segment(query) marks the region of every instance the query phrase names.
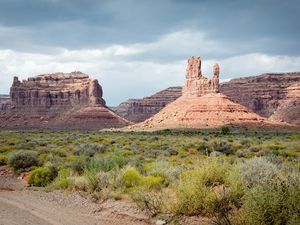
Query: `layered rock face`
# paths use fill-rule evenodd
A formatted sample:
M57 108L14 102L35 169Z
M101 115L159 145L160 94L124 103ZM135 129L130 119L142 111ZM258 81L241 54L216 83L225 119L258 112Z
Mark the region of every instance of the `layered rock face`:
M257 76L234 79L228 82L220 84L220 92L228 96L231 100L244 106L263 117L267 117L273 120L282 121L300 126L300 72L295 73L264 74ZM156 113L147 115L148 108L148 104L142 104L143 99L133 100L120 104L120 106L116 108L116 112L120 115L130 115L129 120L138 122L142 122L143 118L147 119ZM182 87L172 87L173 92L169 92L174 96L169 96L164 101L164 96L162 95L154 101L162 101L167 105L182 95L181 91ZM152 112L156 111L157 114L163 107L158 107L162 104L157 104L156 108L152 107ZM119 114L119 107L122 106L122 114ZM143 116L140 118L140 112L143 111ZM157 93L163 93L163 91Z
M142 99L130 99L122 103L117 107L113 109L118 115L125 118L130 121L135 122L140 122L144 121L157 113L164 107L171 102L172 102L182 95L182 87L171 87L156 93L150 97L146 97Z
M5 111L9 109L11 105L11 101L9 96L7 95L0 95L0 112L1 112Z
M22 82L18 80L18 77L14 77L13 84L10 91L12 106L12 108L26 110L35 109L46 109L54 107L69 108L88 105L98 105L105 106L105 102L102 98L102 89L97 80L88 78L89 76L80 72L75 72L68 74L63 74L59 73L42 75L25 80Z
M97 80L88 78L89 76L80 72L73 72L71 73L61 73L40 75L21 82L15 76L10 92L11 102L11 106L9 110L5 111L0 118L1 123L0 127L9 128L46 128L69 129L97 129L105 127L119 127L128 125L128 122L118 116L106 107L104 99L102 97L103 93L102 89Z
M279 74L263 74L258 76L235 79L225 83L221 84L220 91L230 97L233 101L243 105L260 115L274 120L287 122L296 125L300 125L300 73L283 73Z
M158 113L144 122L142 123L131 126L132 129L167 128L211 128L220 127L226 125L244 127L284 127L284 124L273 122L250 111L245 107L239 104L232 102L226 95L219 93L219 82L218 78L220 69L218 65L214 65L214 78L209 80L201 75L201 62L199 57L193 57L188 60L188 63L186 81L182 91L183 95L173 102L169 104ZM196 66L191 66L191 64Z

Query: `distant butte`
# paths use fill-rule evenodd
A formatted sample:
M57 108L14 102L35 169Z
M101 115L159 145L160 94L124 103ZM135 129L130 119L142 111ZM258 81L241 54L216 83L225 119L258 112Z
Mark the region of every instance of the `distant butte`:
M295 72L291 73L269 73L255 76L233 79L227 82L220 84L220 92L229 97L230 100L242 105L261 116L269 118L276 121L281 121L293 124L293 125L300 126L300 72ZM182 95L182 87L169 87L151 96L141 99L132 99L124 102L114 109L116 113L133 122L142 122L151 117L157 113L168 104L174 101Z
M188 61L186 73L186 82L182 89L182 96L173 102L169 104L158 113L144 122L131 126L132 129L154 128L214 128L226 125L242 127L279 127L290 126L282 123L273 122L252 112L242 105L232 102L228 97L223 94L219 93L219 75L220 67L216 64L213 69L213 76L211 80L203 76L201 72L201 62L200 57L191 57Z
M102 97L103 93L102 88L96 79L92 79L86 74L79 72L73 72L71 73L64 73L46 74L28 78L28 80L19 81L18 77L14 77L13 83L10 90L11 106L0 114L0 128L25 129L40 128L63 129L97 129L115 127L123 127L130 123L123 119L110 110Z

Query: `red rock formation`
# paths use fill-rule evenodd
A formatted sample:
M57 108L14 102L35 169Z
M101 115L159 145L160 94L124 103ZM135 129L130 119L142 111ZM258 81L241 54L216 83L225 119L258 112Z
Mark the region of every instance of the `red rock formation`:
M5 111L9 109L11 105L10 97L7 95L0 95L0 112L1 112Z
M215 63L213 70L213 78L210 80L203 76L202 77L201 66L201 61L200 57L198 57L192 56L188 61L187 67L186 70L186 81L184 87L183 85L182 95L186 97L199 97L209 93L218 93L219 91L219 65Z
M250 77L235 79L220 85L220 92L226 95L235 102L243 105L252 111L264 117L270 117L271 120L284 121L296 125L300 125L300 95L299 91L300 79L300 72L298 73L266 74ZM173 91L166 97L163 95L164 91L158 92L159 96L152 99L152 104L147 104L147 102L142 99L132 100L121 104L115 109L118 114L134 122L141 122L149 118L160 111L163 107L181 96L181 87L172 87ZM219 70L216 65L214 69L214 75ZM147 114L148 110L152 113ZM160 104L161 101L165 104Z
M142 99L130 99L125 102L121 103L118 107L112 109L118 114L118 115L125 118L130 121L135 122L140 122L144 121L157 113L164 107L171 102L172 102L182 95L182 87L170 87L155 94L149 97L146 97Z
M262 116L279 121L283 121L297 125L300 125L300 77L300 73L282 73L280 74L264 74L257 76L235 79L225 83L221 84L220 91L230 97L233 101L243 105Z
M0 116L0 127L7 128L46 128L69 129L78 129L82 128L87 129L97 129L105 127L119 127L128 125L128 122L118 116L106 107L104 99L102 97L102 89L97 80L88 78L89 76L80 72L74 72L65 74L61 73L41 75L30 78L21 82L15 76L10 93L12 105L10 109Z
M183 89L183 95L173 102L169 104L158 113L144 122L142 123L131 126L132 129L155 128L213 128L228 125L244 127L282 127L286 125L273 122L250 111L245 107L239 104L233 102L226 96L218 92L219 82L219 73L220 67L216 64L214 67L214 76L212 80L209 80L201 75L201 62L199 57L192 57L188 62L187 72L185 85Z

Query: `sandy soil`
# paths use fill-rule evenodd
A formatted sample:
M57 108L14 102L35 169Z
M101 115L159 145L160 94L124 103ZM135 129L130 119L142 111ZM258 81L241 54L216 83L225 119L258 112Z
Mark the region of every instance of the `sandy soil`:
M8 167L0 167L0 225L151 225L160 224L157 218L152 218L142 211L133 203L125 201L108 200L100 203L92 201L85 193L75 192L64 192L58 191L46 192L39 189L28 188L23 180L14 176L13 172ZM182 217L179 224L177 221L176 224L189 225L196 225L207 224L208 219L199 217Z
M88 198L82 196L77 192L71 193L55 191L51 192L47 192L26 188L22 182L16 178L10 170L5 167L0 167L0 225L75 225L115 225L119 224L126 225L142 225L155 224L155 220L151 219L144 213L139 210L133 203L120 201L109 200L102 203L96 203Z

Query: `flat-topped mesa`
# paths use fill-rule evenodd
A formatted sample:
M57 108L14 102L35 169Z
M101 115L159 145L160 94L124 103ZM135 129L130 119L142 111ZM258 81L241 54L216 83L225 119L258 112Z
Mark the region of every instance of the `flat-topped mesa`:
M200 57L196 56L192 56L192 57L188 59L188 61L186 71L186 81L182 91L183 96L188 97L199 97L209 93L218 93L219 91L219 73L220 69L218 64L215 64L213 68L213 76L211 80L203 76L201 70L201 61Z
M96 79L90 79L88 75L80 72L73 72L71 73L63 73L47 74L29 78L27 80L19 81L18 77L14 77L13 84L10 90L10 94L13 108L31 108L35 109L56 107L58 106L64 108L70 108L78 106L105 106L105 100L102 98L103 94L102 88Z
M103 93L102 88L96 79L92 79L86 74L79 72L73 72L71 73L58 73L41 75L29 78L21 82L17 77L14 78L10 93L12 105L6 110L0 111L0 129L78 129L97 130L105 128L123 127L130 123L114 113L107 107L105 102L102 97Z

